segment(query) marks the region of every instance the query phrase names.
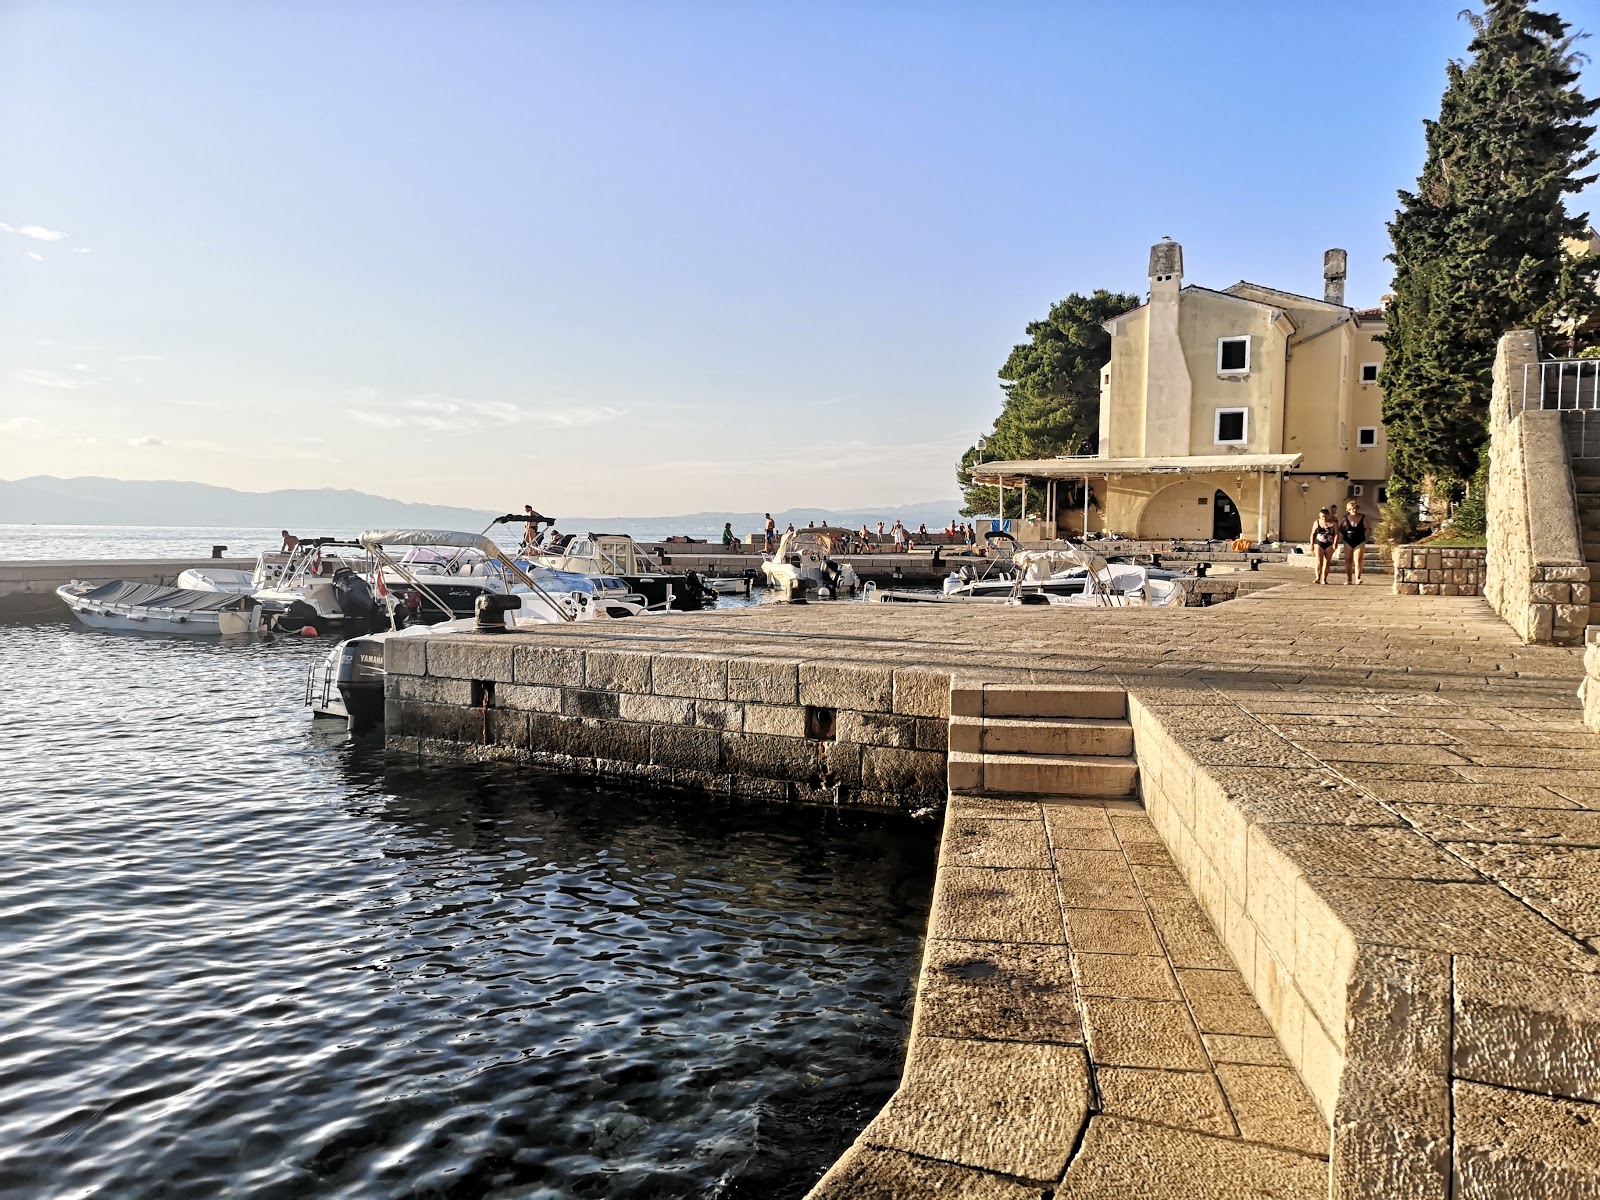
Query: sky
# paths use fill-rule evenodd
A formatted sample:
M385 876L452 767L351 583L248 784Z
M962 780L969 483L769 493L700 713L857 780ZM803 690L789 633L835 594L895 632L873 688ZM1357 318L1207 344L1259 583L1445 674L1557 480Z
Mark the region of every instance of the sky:
M1471 40L1458 0L1341 3L829 3L268 0L246 4L0 0L0 479L40 474L191 480L241 488L348 487L409 500L495 509L532 500L603 515L904 504L956 496L954 462L999 412L998 368L1029 322L1070 291L1144 290L1148 246L1166 235L1184 243L1187 281L1221 288L1242 278L1319 295L1323 249L1349 250L1349 302L1376 305L1388 283L1386 221L1423 162L1422 119L1436 114L1446 63ZM1600 0L1565 0L1557 9L1581 28L1600 29Z

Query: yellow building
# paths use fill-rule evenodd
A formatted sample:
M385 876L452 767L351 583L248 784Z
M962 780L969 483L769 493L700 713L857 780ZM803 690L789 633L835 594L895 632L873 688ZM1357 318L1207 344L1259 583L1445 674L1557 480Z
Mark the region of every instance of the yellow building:
M1030 481L1087 479L1098 510L1088 513L1090 530L1145 538L1307 540L1317 508L1355 498L1374 518L1388 475L1377 372L1384 352L1375 339L1385 330L1381 310L1354 310L1344 304L1345 251L1325 253L1323 300L1242 281L1220 291L1183 283L1182 247L1166 238L1150 251L1149 302L1105 323L1112 336L1111 359L1101 374L1099 449L1095 456L981 464L974 477L1009 487ZM1038 537L1083 532L1082 512L1062 509L1027 529Z

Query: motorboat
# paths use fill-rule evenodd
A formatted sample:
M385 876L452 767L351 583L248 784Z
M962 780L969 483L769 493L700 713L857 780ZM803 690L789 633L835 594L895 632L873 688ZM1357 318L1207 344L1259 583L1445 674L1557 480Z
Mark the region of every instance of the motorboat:
M555 624L642 615L645 605L603 593L590 577L541 568L525 569L485 535L436 530L379 530L363 533L356 543L372 557L387 627L375 627L339 643L308 672L305 702L315 716L343 718L356 733L383 722L384 642L394 637L467 632L502 632L520 625ZM482 581L471 618L456 616L452 599L442 594L429 572L413 569L413 564L435 565L428 558L406 560L414 548L471 550L494 569L479 574Z
M693 611L714 605L718 594L699 573L693 571L673 572L641 550L629 534L590 533L569 538L562 546L546 550L537 560L540 565L557 571L621 579L632 593L643 597L651 610Z
M980 603L1021 605L1054 604L1073 606L1163 606L1181 602L1180 573L1165 569L1124 562L1111 562L1092 550L1067 541L1061 549L1025 550L1007 534L991 535L990 554L977 572L969 563L946 578L941 594L878 590L869 584L866 598L877 602L922 603Z
M196 636L242 635L256 633L261 627L262 609L252 597L221 592L118 580L105 583L73 581L59 587L56 592L82 624L91 628L123 632L146 632Z
M850 563L840 564L832 558L833 542L831 535L810 530L784 532L774 553L763 557L761 569L768 587L778 592L783 600L805 600L809 594L824 598L854 594L860 586L860 579Z
M253 596L264 607L275 627L292 633L309 626L318 630L346 623L348 606L363 617L371 608L371 583L365 578L373 570L370 557L360 554L358 543L329 537L303 539L285 555L262 555L253 576Z
M753 568L745 570L741 575L724 577L705 577L703 581L705 585L720 596L747 596L751 594L757 574Z

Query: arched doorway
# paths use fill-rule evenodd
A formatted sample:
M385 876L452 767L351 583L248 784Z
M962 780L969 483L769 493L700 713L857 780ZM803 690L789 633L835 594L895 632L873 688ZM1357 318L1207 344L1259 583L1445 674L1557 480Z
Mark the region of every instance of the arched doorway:
M1238 507L1226 493L1219 489L1215 493L1212 504L1213 516L1212 540L1231 541L1240 537L1242 533L1242 522Z

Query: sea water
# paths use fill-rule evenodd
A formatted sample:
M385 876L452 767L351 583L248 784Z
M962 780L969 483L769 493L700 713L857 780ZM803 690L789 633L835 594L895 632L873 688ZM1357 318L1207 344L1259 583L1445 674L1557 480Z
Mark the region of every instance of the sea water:
M40 1197L798 1197L890 1094L897 1078L935 852L933 828L891 816L731 803L571 781L515 767L386 762L380 740L351 741L338 723L313 721L301 706L306 670L327 640L227 641L110 634L79 628L63 618L0 627L0 1195Z

